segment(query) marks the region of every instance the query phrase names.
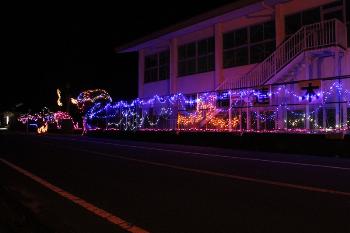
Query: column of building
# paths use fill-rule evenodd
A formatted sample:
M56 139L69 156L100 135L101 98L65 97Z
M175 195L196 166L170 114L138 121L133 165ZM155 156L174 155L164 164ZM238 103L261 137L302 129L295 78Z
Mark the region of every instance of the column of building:
M178 47L177 38L174 38L170 40L170 67L169 74L170 72L169 89L169 94L172 95L177 93L177 86L178 66ZM175 108L173 108L173 113L171 119L170 127L175 130L177 127L178 110L175 106Z

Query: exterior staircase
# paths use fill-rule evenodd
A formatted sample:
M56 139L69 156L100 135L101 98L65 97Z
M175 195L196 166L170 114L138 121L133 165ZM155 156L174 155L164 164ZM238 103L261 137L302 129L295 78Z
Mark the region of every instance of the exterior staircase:
M235 77L230 77L224 80L216 89L217 91L222 90L231 90L235 89L259 87L264 85L273 77L303 52L305 51L336 46L345 49L347 46L347 33L345 24L337 19L332 19L326 21L304 26L280 45L274 52L263 61L255 66L250 71L239 78Z

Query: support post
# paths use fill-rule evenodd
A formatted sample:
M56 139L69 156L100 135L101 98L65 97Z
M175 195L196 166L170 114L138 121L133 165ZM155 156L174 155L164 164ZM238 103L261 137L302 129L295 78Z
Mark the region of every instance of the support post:
M248 103L247 102L246 117L246 125L247 125L246 127L248 131L251 129L251 122L250 122L251 120L250 111Z
M305 128L308 130L310 130L310 108L309 104L306 105L305 120Z
M221 23L217 23L214 27L215 48L215 75L214 86L214 90L222 83L224 78L223 75L223 40L222 25Z
M240 108L239 111L239 121L240 123L239 130L242 131L242 108Z
M229 107L228 111L229 117L229 132L232 132L232 103L231 92L229 92Z
M343 103L343 114L342 119L343 117L342 123L342 127L343 129L347 129L347 113L348 115L347 110L347 104L345 103Z
M338 90L336 91L337 95L337 102L339 102L335 104L335 127L338 131L341 128L340 113L341 108L339 92ZM336 51L334 55L334 76L336 76L336 77L340 75L340 63L341 59L340 55L340 51ZM338 82L338 86L341 85L339 78L337 81Z
M257 108L257 116L256 114L257 120L257 131L261 130L260 129L260 110L261 109Z
M177 38L173 38L170 42L170 72L169 89L169 93L172 94L176 94L177 92L177 85L176 87L178 72L178 47Z

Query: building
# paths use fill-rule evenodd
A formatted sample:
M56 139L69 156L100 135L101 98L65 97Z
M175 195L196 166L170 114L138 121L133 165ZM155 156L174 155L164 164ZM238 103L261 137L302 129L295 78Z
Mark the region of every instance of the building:
M325 132L329 130L349 130L350 108L350 54L349 43L350 0L247 0L235 2L153 34L118 49L118 53L138 52L139 58L138 97L142 99L138 128L168 129L231 130L273 131L280 130ZM174 98L181 96L183 102L180 107L178 99L174 105ZM168 116L166 122L160 123L165 112ZM165 100L169 101L164 108Z

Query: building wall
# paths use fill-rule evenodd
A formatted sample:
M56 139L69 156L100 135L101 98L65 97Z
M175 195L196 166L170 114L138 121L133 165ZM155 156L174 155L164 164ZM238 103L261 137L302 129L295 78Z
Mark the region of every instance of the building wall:
M208 28L194 32L194 33L184 35L177 38L178 42L178 46L189 43L194 41L203 39L214 36L214 28L212 27L210 27Z
M193 93L207 91L213 91L217 86L217 80L223 80L229 77L233 77L238 79L252 68L254 64L224 69L220 66L216 65L216 69L222 71L223 78L214 77L221 72L209 72L180 77L173 78L173 87L169 87L171 81L167 80L144 84L139 92L139 97L143 98L152 96L156 94L161 95L166 95L177 92L188 93ZM291 14L328 3L335 1L333 0L295 0L285 3L276 5L274 12L270 7L263 5L260 11L250 15L222 22L220 29L222 33L274 19L276 23L276 44L281 43L285 37L284 23L285 16ZM180 36L176 38L177 46L205 38L215 35L215 24L213 26L184 35ZM317 68L316 61L312 64L312 78L334 76L334 71L328 67L334 67L334 60L331 56L323 59L320 71L316 72ZM154 46L144 50L144 55L151 54L171 47L170 41L164 41ZM350 74L350 59L350 52L349 48L342 59L342 74ZM306 79L305 69L303 69L295 75L297 80ZM170 61L174 63L178 62L174 60ZM218 50L223 48L214 48ZM231 16L234 17L234 12Z
M152 97L155 95L161 95L159 96L169 95L169 80L161 80L163 81L152 82L144 84L144 86L142 98L147 98Z
M215 80L214 72L204 72L206 73L201 73L193 75L180 77L177 78L177 92L187 94L199 92L206 92L211 91L215 89L214 82L215 84Z

